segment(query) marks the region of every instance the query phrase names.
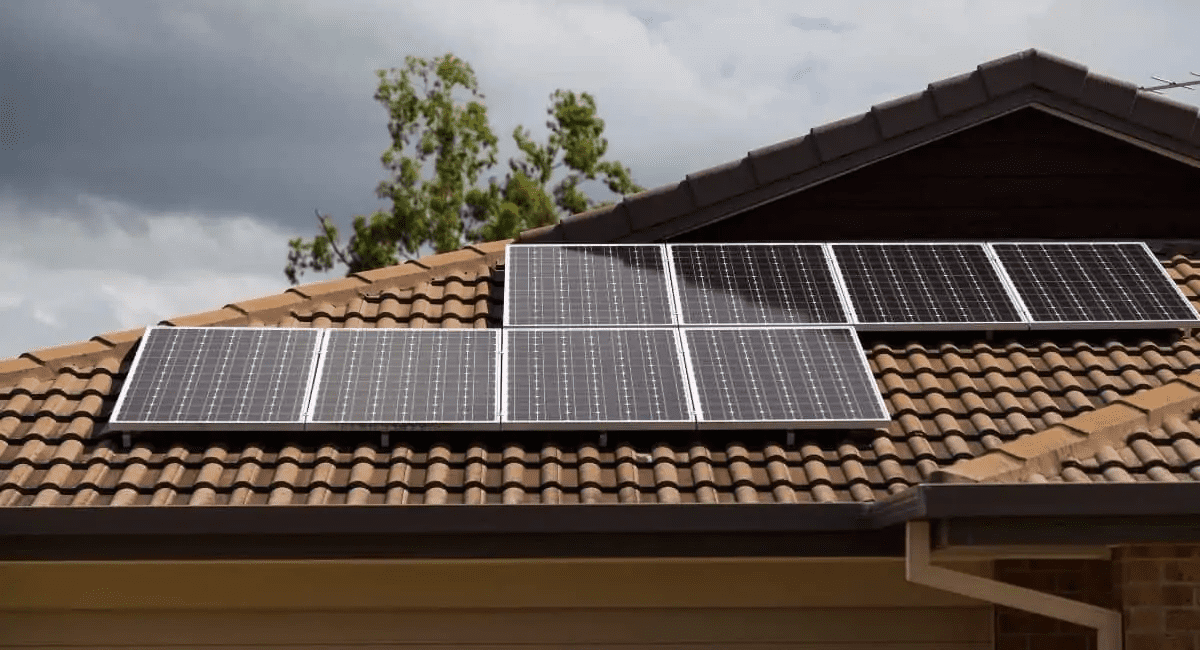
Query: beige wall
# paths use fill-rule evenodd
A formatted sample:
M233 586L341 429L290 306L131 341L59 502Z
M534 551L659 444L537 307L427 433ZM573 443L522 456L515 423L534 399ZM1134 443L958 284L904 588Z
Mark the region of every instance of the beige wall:
M599 560L102 563L0 563L0 647L184 647L193 644L257 646L270 643L315 644L305 647L413 647L439 643L470 645L508 643L531 647L620 644L622 650L668 642L687 647L817 648L837 639L839 650L896 648L915 643L924 650L981 650L991 647L992 608L987 604L906 583L901 560L819 561L788 559L650 559L642 560ZM957 568L987 575L987 561L960 564Z

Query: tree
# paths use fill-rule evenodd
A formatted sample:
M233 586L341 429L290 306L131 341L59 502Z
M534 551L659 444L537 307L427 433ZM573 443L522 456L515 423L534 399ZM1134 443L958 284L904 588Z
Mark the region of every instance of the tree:
M426 245L441 253L459 248L466 242L511 238L525 229L556 223L563 215L582 212L596 205L578 187L582 181L601 179L612 192L623 195L643 191L620 162L602 160L608 146L592 95L558 89L551 95L549 138L544 146L535 142L521 125L512 132L521 156L510 160L503 186L491 179L485 188L476 187L481 173L496 164L498 140L492 131L473 70L466 62L448 54L430 61L409 55L404 68L378 71L379 85L374 98L388 109L391 145L380 158L390 177L377 185L377 197L391 200L392 209L352 218L353 232L344 246L339 243L338 230L329 216L316 213L320 231L313 239L292 238L285 274L293 285L304 270L327 271L339 262L351 273L397 264L400 256L413 257ZM555 171L563 167L572 170L551 189L547 188ZM455 97L458 88L471 99L464 102ZM421 178L431 160L431 178ZM422 80L421 94L414 86L416 76Z

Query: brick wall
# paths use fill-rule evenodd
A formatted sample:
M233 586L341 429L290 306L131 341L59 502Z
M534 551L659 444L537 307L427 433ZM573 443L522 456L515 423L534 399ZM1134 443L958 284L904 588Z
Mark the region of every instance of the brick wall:
M1200 650L1200 545L1147 545L1115 548L1111 560L998 560L994 567L994 579L1100 606L1122 610L1126 650ZM995 628L997 650L1095 650L1095 633L1090 629L1018 610L997 606Z
M1114 563L1106 560L997 560L994 567L994 576L996 580L1104 607L1116 608L1119 604L1114 583ZM997 605L995 609L995 637L997 650L1096 650L1094 630L1055 619Z
M1200 650L1200 545L1150 545L1124 547L1113 550L1113 563L1119 598L1123 605L1126 643L1126 650Z

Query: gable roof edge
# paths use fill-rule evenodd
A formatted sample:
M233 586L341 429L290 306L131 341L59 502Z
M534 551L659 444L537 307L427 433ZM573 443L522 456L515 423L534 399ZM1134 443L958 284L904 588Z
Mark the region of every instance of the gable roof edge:
M1200 130L1196 107L1138 90L1135 85L1091 72L1085 66L1032 49L981 64L975 71L930 83L926 90L873 106L869 111L811 129L808 134L749 152L745 157L687 175L686 179L625 197L619 204L567 217L557 225L521 232L519 242L626 243L660 241L757 207L1022 108L1033 107L1193 166L1200 167Z

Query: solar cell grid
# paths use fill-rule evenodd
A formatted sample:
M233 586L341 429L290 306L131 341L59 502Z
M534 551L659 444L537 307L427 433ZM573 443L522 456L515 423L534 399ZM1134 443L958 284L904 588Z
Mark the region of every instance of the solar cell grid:
M885 329L905 327L942 328L985 327L989 329L1016 329L1025 327L1025 318L990 258L986 246L978 243L879 244L831 244L833 255L855 314L856 323L866 329Z
M1196 326L1198 318L1196 312L1146 246L1135 242L1073 242L1027 243L992 243L992 248L1036 325L1061 327L1137 327Z
M559 329L530 329L506 329L504 365L506 370L503 425L524 429L551 428L582 428L615 429L670 427L691 427L693 422L675 330L666 328Z
M823 248L820 244L673 244L668 247L680 304L681 323L707 325L739 324L754 325L814 323L844 323L848 320Z
M152 327L145 334L109 423L114 430L194 429L216 424L226 429L253 428L296 429L303 428L303 411L322 334L319 330L272 328L214 328Z
M684 330L687 357L697 404L698 423L701 428L751 428L865 426L883 426L890 420L856 335L850 327L781 328L689 328Z
M380 424L411 428L434 428L483 429L500 427L497 400L499 334L496 330L436 329L343 329L330 331L318 370L309 419L311 429L379 428Z
M663 249L660 245L508 245L506 253L504 320L505 326L639 326L670 325L675 323Z

